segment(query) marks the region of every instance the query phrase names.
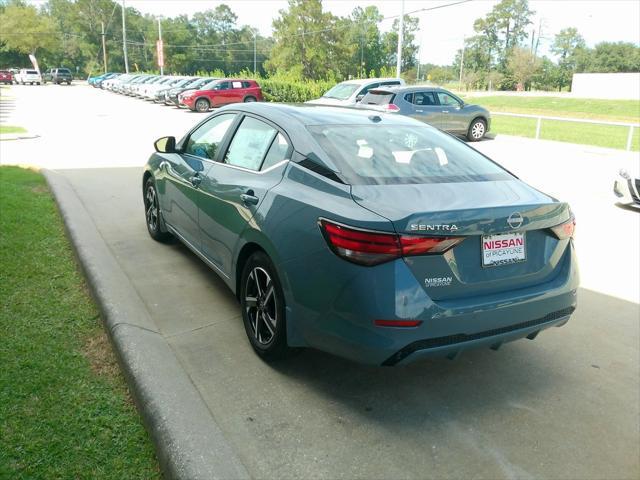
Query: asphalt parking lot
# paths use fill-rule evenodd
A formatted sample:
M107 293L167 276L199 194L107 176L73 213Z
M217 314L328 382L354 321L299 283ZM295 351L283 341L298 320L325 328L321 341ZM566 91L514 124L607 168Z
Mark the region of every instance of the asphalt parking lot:
M114 257L144 303L158 331L164 336L243 465L253 478L637 478L640 474L640 360L639 356L640 284L640 213L615 206L611 188L617 169L639 159L639 154L504 136L475 146L534 186L570 202L578 220L577 246L582 277L578 310L566 327L545 331L534 341L522 341L506 345L500 351L470 351L454 361L435 359L393 369L364 367L314 351L305 351L286 363L268 366L255 357L246 340L237 302L214 273L177 242L168 246L155 243L146 234L140 188L141 168L156 138L171 134L180 136L203 115L144 102L79 85L15 86L10 90L15 108L6 114L8 124L25 126L37 139L0 142L0 162L28 164L56 170L70 183Z

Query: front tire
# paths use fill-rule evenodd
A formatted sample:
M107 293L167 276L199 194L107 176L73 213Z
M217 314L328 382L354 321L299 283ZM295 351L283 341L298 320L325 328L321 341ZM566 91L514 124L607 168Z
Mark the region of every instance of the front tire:
M481 140L485 136L486 132L486 122L481 118L475 118L471 123L468 130L467 135L467 139L472 142L476 142Z
M164 230L163 227L162 214L159 205L159 201L154 179L150 176L145 183L144 194L143 198L145 209L145 217L148 233L155 240L161 242L165 242L171 238L171 234Z
M244 100L245 103L250 102L255 102L258 100L255 97L251 96L247 96Z
M256 353L266 361L274 361L287 357L290 352L286 338L285 304L283 290L274 266L269 257L263 251L257 251L249 257L242 271L240 298L244 327L250 343Z
M210 104L208 100L206 99L201 99L203 98L196 100L194 107L195 111L202 113L207 112L208 112L210 108Z

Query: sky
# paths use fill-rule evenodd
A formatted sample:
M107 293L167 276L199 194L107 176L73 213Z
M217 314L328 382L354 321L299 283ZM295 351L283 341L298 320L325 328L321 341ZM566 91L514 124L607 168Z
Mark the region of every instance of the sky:
M542 23L542 36L539 53L550 55L549 50L554 35L564 28L576 27L590 47L601 41L625 41L640 44L640 0L529 0L530 9L536 12L531 29ZM420 19L420 29L415 42L421 45L420 54L421 63L447 65L452 62L456 52L462 46L464 37L473 35L473 22L489 12L499 0L472 0L466 3L412 14ZM279 16L278 11L287 7L287 0L125 0L127 5L135 8L143 13L168 16L183 14L191 15L195 12L215 7L222 3L228 4L237 16L239 25L248 25L258 28L262 35L267 36L272 33L272 21ZM376 5L384 17L400 16L402 0L367 0L360 2L345 0L323 0L324 9L338 16L347 16L357 6ZM457 0L405 0L405 12L431 8L455 2ZM393 18L381 22L380 28L384 31L391 29ZM40 4L45 0L35 0L31 3Z

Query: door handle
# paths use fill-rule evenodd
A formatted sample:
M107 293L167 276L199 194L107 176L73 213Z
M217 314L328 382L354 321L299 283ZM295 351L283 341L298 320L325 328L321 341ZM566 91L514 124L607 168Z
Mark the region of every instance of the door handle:
M240 197L242 201L245 205L257 205L259 202L259 198L255 195L253 190L247 190L247 192L240 195Z
M449 110L443 110L442 113L449 113Z
M423 113L423 110L420 110L416 109L415 111L418 113Z
M199 186L202 180L202 179L198 173L196 173L196 174L189 178L192 185L196 188Z

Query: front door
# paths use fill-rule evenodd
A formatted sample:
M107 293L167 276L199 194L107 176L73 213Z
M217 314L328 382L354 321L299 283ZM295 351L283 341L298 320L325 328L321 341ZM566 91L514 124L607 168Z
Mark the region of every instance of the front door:
M439 103L442 107L443 115L443 125L442 129L449 132L466 132L467 127L468 127L465 115L462 111L462 105L458 99L446 92L437 92L437 95Z
M251 116L245 116L238 127L222 159L214 164L201 183L202 198L199 219L202 232L202 252L212 262L226 275L230 276L236 248L241 234L260 206L267 192L281 181L286 167L285 159L289 158L291 151L285 135L274 126Z
M200 185L208 170L212 168L217 155L220 144L236 117L234 113L216 115L199 126L191 133L182 146L180 153L167 155L164 164L164 203L161 205L165 221L177 231L186 241L199 250L201 249L201 238L199 222Z

